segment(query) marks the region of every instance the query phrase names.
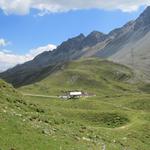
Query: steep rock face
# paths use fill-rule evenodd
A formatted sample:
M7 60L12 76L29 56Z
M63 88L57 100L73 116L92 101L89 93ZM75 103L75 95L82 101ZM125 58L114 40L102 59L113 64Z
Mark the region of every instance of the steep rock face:
M136 30L142 27L146 27L150 25L150 6L148 7L147 7L145 11L141 14L135 22L136 22L135 25L135 30Z
M109 33L108 36L107 40L108 40L107 44L106 45L102 50L101 48L95 53L95 57L96 56L103 58L107 58L111 56L115 53L120 50L123 45L129 42L130 39L132 34L133 34L134 26L135 22L133 21L130 22L126 24L122 27L114 30Z
M82 46L83 48L89 46L90 47L95 45L100 42L104 41L107 37L108 36L102 33L97 31L94 31L92 32L86 37L82 43Z
M144 37L150 30L150 7L146 7L148 8L134 21L131 21L126 24L122 27L114 30L112 31L108 34L108 38L110 39L107 45L102 49L100 48L95 55L100 57L102 58L106 58L110 57L121 50L123 48L130 43L132 43L133 46L135 41L136 42Z

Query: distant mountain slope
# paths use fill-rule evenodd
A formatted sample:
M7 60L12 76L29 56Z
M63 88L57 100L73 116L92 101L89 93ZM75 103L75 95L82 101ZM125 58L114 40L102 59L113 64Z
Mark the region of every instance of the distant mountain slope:
M4 72L5 73L0 73L0 77L4 79L8 82L12 83L14 86L18 86L31 83L32 82L36 81L41 78L41 75L43 78L44 75L44 70L47 70L47 73L45 73L46 74L48 74L54 71L59 65L72 60L77 59L81 57L81 49L83 49L90 46L90 47L104 40L105 40L106 36L105 34L95 31L94 31L86 37L82 34L79 35L79 36L69 39L61 44L62 45L58 46L56 50L47 52L44 52L33 59L33 60L17 66ZM49 70L46 69L50 68L49 69ZM42 74L43 71L43 76Z
M145 35L147 36L145 36L139 40L135 42L131 42L125 45L122 49L110 57L110 60L127 65L133 69L137 74L137 78L141 80L143 80L150 81L150 32Z
M148 7L140 16L135 22L134 25L134 29L135 30L131 31L131 35L129 38L127 43L123 44L123 46L117 52L113 54L110 58L116 62L128 65L129 66L135 70L140 76L139 78L141 78L146 79L150 81L150 7Z
M150 41L150 12L150 7L146 7L148 8L134 21L131 21L123 26L123 27L116 29L112 31L108 34L106 40L100 43L99 43L93 47L86 50L82 57L96 56L97 57L104 58L108 58L113 61L126 65L127 65L132 68L136 72L138 79L143 80L150 81Z
M134 46L135 41L137 44L142 38L146 37L145 38L149 39L150 38L146 35L150 32L150 22L147 20L150 20L150 7L146 7L148 8L134 21L131 21L126 24L122 27L114 30L110 32L105 40L106 41L99 42L96 46L95 44L94 50L95 48L95 54L93 55L98 56L103 58L107 58L110 57L115 54L127 45L131 43L133 48ZM105 46L102 46L102 42L103 44ZM143 45L145 45L144 42ZM135 49L136 51L136 48Z
M87 36L81 34L78 36L70 39L62 43L56 50L42 53L36 57L31 61L21 65L19 65L5 72L0 74L0 77L11 83L15 86L19 86L29 84L36 81L41 79L47 76L59 68L63 63L82 58L91 57L97 57L109 59L113 61L127 65L134 69L138 76L140 75L139 79L140 78L150 81L149 71L150 69L150 56L149 58L150 50L150 20L150 7L147 8L135 21L131 21L126 24L122 27L112 31L107 35L97 31L94 31Z
M51 74L39 82L29 85L23 87L20 89L26 93L30 93L31 90L33 94L34 93L37 94L54 95L61 94L61 91L76 90L83 90L90 93L93 92L98 95L103 95L108 94L110 95L114 93L123 93L131 91L133 91L136 89L134 85L130 85L127 81L133 77L132 71L128 68L122 65L117 64L107 61L94 58L87 58L89 59L84 59L75 61L68 63L67 63L59 70L54 73Z

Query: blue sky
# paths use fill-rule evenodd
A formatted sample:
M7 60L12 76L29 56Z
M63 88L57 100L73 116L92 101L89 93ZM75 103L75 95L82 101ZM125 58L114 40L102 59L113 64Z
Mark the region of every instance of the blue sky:
M0 0L0 40L0 72L14 66L15 65L33 59L35 56L44 51L53 49L67 39L78 35L82 33L86 35L95 30L107 33L116 28L120 27L129 21L136 19L139 15L150 3L148 0L131 0L133 1L125 0L88 0L85 4L85 0L37 0L24 0L26 1L18 0Z

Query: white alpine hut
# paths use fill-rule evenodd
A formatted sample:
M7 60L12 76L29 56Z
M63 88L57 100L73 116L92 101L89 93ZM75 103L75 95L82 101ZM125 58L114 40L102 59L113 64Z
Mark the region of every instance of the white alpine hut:
M71 91L73 92L69 92L69 97L72 98L80 98L82 96L82 92L78 91L80 92L74 91L76 92Z

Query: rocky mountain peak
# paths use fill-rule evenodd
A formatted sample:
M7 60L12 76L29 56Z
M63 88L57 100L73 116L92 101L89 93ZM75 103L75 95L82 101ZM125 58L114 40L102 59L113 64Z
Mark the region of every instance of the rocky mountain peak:
M139 29L138 28L150 26L150 6L148 6L145 10L136 20L135 29Z
M106 35L103 33L98 31L94 31L92 32L86 37L82 43L82 45L83 47L92 46L96 44L105 40L106 39Z
M90 33L87 37L91 37L100 38L100 37L106 35L103 33L98 31L94 31Z
M148 19L150 17L150 6L148 6L140 16L139 18L143 18L146 19L146 18ZM148 18L147 18L148 17Z
M82 34L80 34L75 38L81 39L79 40L83 40L85 37L85 35L81 33Z
M81 34L73 38L71 38L61 44L57 49L58 50L64 50L62 51L67 50L67 51L79 49L82 42L85 38L84 34Z

